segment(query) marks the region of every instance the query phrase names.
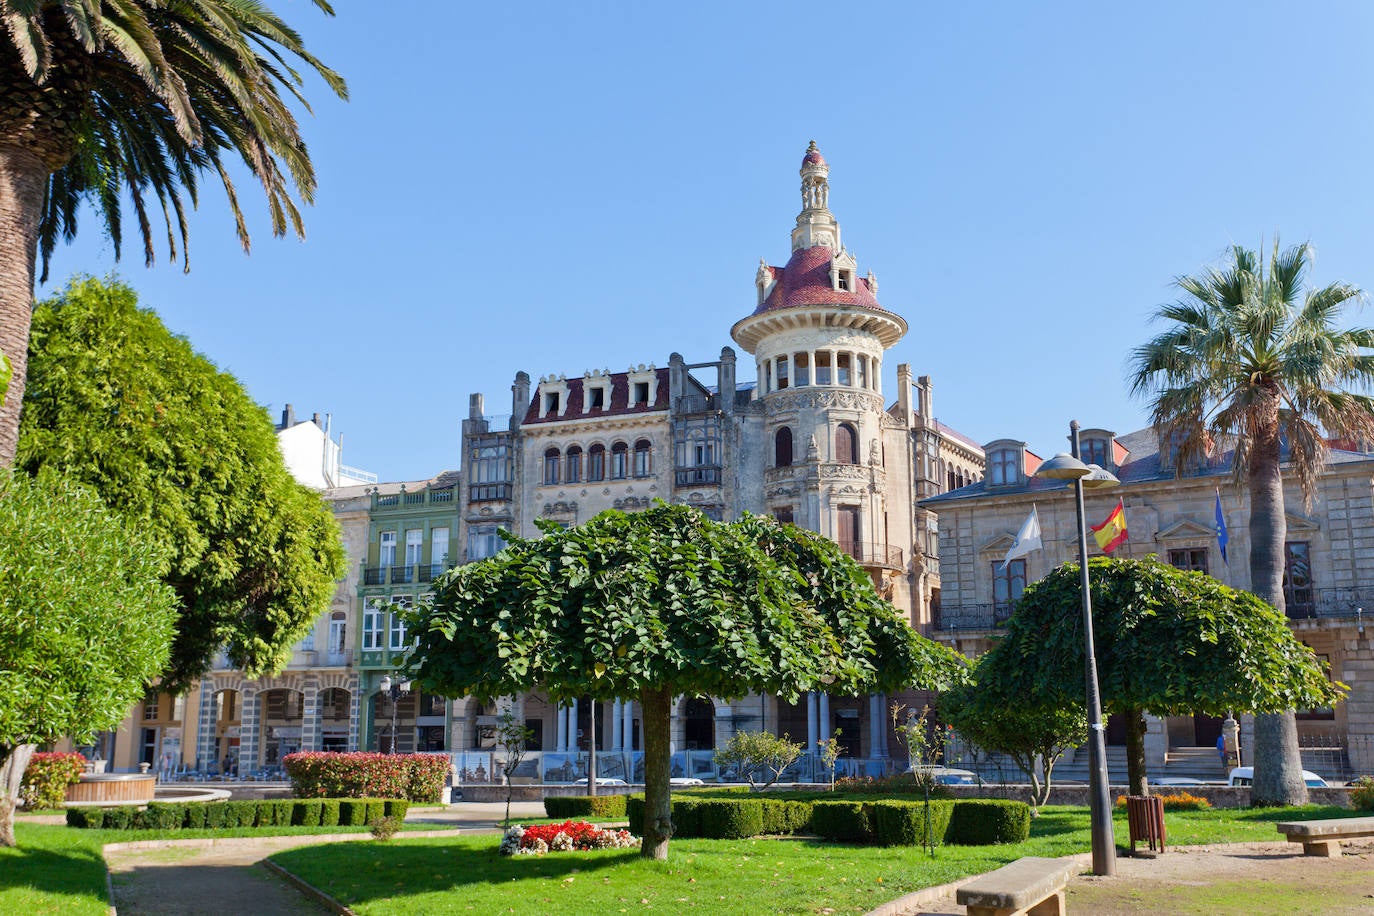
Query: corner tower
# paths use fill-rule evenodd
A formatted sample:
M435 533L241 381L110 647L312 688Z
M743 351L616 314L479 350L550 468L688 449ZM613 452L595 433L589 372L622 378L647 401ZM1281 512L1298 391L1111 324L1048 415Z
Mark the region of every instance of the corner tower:
M732 338L757 360L757 399L762 400L766 441L764 500L767 512L831 538L869 569L878 585L889 593L909 561L899 545L909 542L910 505L887 505L887 492L901 492L907 448L901 423L885 412L881 380L884 353L907 333L907 321L878 304L876 279L871 272L861 278L855 259L842 244L839 223L828 207L828 165L812 140L800 168L802 207L791 234L791 256L783 268L761 261L755 276L756 309L732 327Z

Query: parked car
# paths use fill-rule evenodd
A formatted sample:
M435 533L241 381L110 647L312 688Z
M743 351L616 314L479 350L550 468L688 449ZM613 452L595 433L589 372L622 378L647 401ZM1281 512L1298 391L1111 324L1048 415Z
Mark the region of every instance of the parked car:
M703 786L704 782L700 778L692 777L670 777L670 787L674 788Z
M922 776L929 776L936 785L968 785L979 786L984 784L983 780L975 773L964 769L959 769L940 766L921 766L912 768L912 772Z
M1253 782L1253 767L1246 766L1232 769L1229 774L1228 785L1233 786L1250 786ZM1310 771L1303 770L1302 774L1305 784L1309 787L1327 787L1328 783L1320 776Z
M1204 780L1194 778L1182 777L1163 777L1161 778L1152 778L1148 779L1148 784L1159 787L1191 787L1211 785L1216 785L1220 783L1210 783Z
M596 784L599 787L623 787L628 785L624 779L613 777L597 777ZM588 780L584 777L573 782L572 785L587 786Z

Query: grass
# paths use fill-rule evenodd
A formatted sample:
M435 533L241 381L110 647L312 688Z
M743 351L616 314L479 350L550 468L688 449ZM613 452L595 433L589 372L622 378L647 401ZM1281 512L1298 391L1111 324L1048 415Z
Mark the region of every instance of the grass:
M933 857L918 849L845 846L804 839L762 839L737 841L673 840L668 863L645 861L633 849L516 858L498 856L496 836L398 840L385 845L345 844L299 848L275 854L273 860L365 916L514 912L561 914L604 914L646 909L734 914L783 913L862 913L909 892L986 871L1026 855L1055 857L1089 850L1089 817L1083 808L1047 807L1033 823L1030 840L1013 846L940 847ZM1274 824L1282 819L1349 816L1349 810L1314 806L1300 809L1218 809L1165 814L1170 845L1278 840ZM1124 811L1114 820L1118 845L1128 844Z

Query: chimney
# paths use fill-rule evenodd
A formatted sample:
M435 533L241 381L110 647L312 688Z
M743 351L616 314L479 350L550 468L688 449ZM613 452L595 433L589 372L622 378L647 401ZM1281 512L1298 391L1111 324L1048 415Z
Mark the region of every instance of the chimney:
M933 420L933 387L929 374L917 378L917 395L918 399L917 412L928 420Z
M484 414L484 395L481 393L470 394L469 405L469 419L477 420L482 418Z
M281 429L287 429L295 425L295 417L293 405L288 403L285 407L282 413Z
M718 382L719 408L727 414L734 413L736 386L736 357L732 348L727 346L722 349L720 363L718 371Z
M312 414L312 422L318 427L322 427L321 418L320 413L316 412Z
M910 427L912 420L912 408L911 399L912 377L909 363L900 363L897 367L897 377L898 397L897 404L899 417L904 427Z
M512 386L512 423L517 424L522 421L525 414L529 407L530 395L530 375L523 371L518 371Z

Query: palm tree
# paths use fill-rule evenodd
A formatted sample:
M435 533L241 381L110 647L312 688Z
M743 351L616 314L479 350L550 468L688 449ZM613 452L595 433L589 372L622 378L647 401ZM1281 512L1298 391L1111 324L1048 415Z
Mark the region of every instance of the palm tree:
M1374 399L1360 393L1374 383L1374 331L1364 328L1340 331L1334 324L1345 306L1362 302L1362 291L1340 282L1312 291L1303 291L1313 252L1306 243L1281 251L1276 243L1266 266L1255 252L1233 245L1228 263L1197 276L1176 279L1183 298L1160 309L1157 316L1173 326L1133 352L1132 392L1152 398L1152 419L1162 442L1178 448L1176 467L1198 466L1215 444L1234 446L1232 469L1236 487L1249 489L1251 591L1281 611L1285 610L1283 587L1286 527L1281 461L1284 453L1306 499L1310 502L1327 453L1329 436L1369 441L1374 435ZM1300 763L1295 716L1291 713L1256 717L1252 804L1302 804L1308 800Z
M298 33L253 0L0 0L0 307L0 356L7 357L13 374L7 392L0 392L0 468L13 463L23 391L37 254L42 253L44 277L57 238L74 238L80 204L88 201L101 216L118 257L121 240L121 204L131 199L148 264L154 260L154 233L148 210L155 204L163 214L170 260L186 263L187 203L196 206L199 178L211 171L223 183L245 250L250 242L229 167L235 153L262 185L275 235L304 231L292 190L306 204L313 199L316 176L288 102L293 98L309 110L301 93L304 78L292 65L303 61L342 99L348 95L343 79L306 51ZM327 15L333 12L326 0L312 0Z

